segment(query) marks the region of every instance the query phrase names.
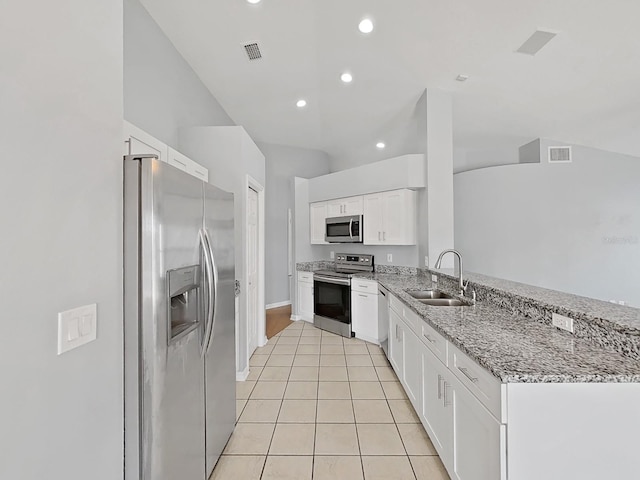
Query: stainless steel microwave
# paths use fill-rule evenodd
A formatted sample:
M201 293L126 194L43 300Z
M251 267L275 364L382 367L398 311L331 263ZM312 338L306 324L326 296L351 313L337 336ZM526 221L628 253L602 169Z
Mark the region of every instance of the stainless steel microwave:
M354 215L352 216L346 216L326 218L325 233L325 241L332 243L363 243L363 215Z

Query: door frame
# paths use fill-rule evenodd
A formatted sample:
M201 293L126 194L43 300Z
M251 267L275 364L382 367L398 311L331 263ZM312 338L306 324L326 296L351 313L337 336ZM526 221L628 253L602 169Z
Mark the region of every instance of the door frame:
M249 189L256 191L258 195L258 256L257 260L258 274L257 296L258 296L257 314L255 330L257 336L255 344L258 348L267 344L266 332L265 289L265 207L264 203L265 195L264 186L247 173L244 192L245 208L245 232L248 232L248 225L249 217L248 213L249 203ZM249 324L250 298L248 294L249 262L249 240L247 235L245 239L244 251L245 269L245 284L247 288L247 293L245 301L245 310L247 314L246 342L247 348L247 366L250 357L254 353L249 351L249 346L251 343L249 336L250 329Z

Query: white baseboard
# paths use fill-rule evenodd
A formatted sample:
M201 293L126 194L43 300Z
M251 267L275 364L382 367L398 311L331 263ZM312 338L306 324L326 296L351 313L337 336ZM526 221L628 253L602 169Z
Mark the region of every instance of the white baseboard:
M261 345L260 343L259 347L262 347L266 345L268 341L268 339L265 334L262 340Z
M281 307L291 305L291 300L287 300L289 301L278 302L270 304L267 304L265 308L268 310L269 309Z
M245 381L249 375L250 371L249 367L247 366L244 371L240 372L236 372L236 381Z
M297 321L302 319L301 316L292 314L290 317L291 320L293 321Z

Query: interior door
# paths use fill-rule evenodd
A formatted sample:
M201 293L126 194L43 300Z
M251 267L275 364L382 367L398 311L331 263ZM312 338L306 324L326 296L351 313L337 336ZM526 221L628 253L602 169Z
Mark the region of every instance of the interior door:
M206 349L204 353L206 422L206 459L207 477L208 479L217 461L233 430L235 423L235 381L236 377L235 352L235 255L234 200L233 194L224 191L204 182L200 182L204 191L205 198L204 213L204 222L211 247L217 280L215 285L214 316L214 324L209 341L204 342Z
M248 300L249 304L248 315L248 352L250 357L257 347L258 307L259 301L258 297L259 267L258 257L259 247L259 224L258 193L249 186L248 192L247 221L248 265Z

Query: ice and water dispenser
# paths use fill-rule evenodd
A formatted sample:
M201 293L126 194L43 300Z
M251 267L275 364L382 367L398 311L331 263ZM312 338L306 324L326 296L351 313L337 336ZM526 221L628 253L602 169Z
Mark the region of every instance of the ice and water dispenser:
M176 340L181 336L189 332L198 326L199 312L198 294L200 285L201 274L199 265L195 265L167 271L167 276L169 307L168 317L169 325L169 342Z

